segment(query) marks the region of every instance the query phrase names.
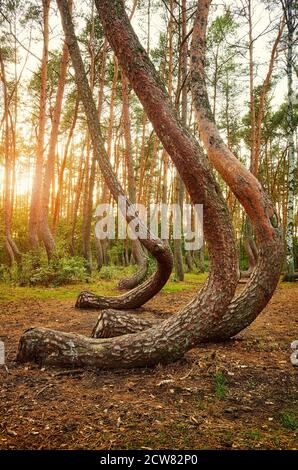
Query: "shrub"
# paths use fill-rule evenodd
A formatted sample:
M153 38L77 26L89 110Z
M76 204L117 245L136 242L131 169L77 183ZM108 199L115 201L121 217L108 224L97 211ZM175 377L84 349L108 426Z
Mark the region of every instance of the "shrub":
M68 284L86 281L88 276L86 271L85 260L79 256L73 257L60 256L56 253L50 261L48 262L44 253L30 253L23 255L22 268L15 266L10 269L5 269L4 275L0 269L0 275L5 282L9 281L22 286L35 286L39 285L44 286L58 286L64 284Z

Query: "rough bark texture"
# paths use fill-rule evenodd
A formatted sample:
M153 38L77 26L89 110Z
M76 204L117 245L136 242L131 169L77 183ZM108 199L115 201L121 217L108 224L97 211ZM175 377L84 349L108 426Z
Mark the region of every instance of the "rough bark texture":
M280 274L283 257L283 249L282 234L276 212L272 203L259 182L239 161L224 143L215 124L208 99L205 77L205 38L210 0L199 1L194 27L191 52L192 74L191 84L200 134L209 157L212 162L245 209L252 222L256 232L259 246L259 259L250 281L240 295L233 300L221 322L214 331L214 335L224 338L237 333L251 323L262 310L270 299L276 287Z
M91 337L96 338L107 338L119 336L126 334L134 333L148 329L152 327L153 325L158 323L158 319L154 320L147 320L139 317L131 312L124 312L116 310L109 309L107 310L103 310L100 314L97 322L92 332Z
M204 229L210 256L210 274L207 282L195 298L180 312L161 323L141 332L108 339L96 339L39 328L26 331L19 342L18 360L23 362L28 360L62 366L79 366L105 368L146 366L175 360L208 336L223 315L234 293L238 281L235 242L227 208L201 148L191 135L179 122L174 108L152 64L133 31L125 12L123 2L118 0L112 1L105 0L96 2L106 34L119 59L121 65L144 106L145 110L155 129L156 133L177 166L194 203L203 203L205 208ZM58 5L65 16L66 0L59 0Z

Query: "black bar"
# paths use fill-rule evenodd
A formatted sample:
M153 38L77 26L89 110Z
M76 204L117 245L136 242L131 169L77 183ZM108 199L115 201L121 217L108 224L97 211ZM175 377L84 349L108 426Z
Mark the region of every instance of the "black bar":
M219 450L210 451L184 450L143 450L127 451L123 450L99 451L51 451L47 450L43 451L15 451L0 451L0 468L5 470L5 464L19 463L23 466L25 462L35 463L40 465L44 462L49 465L58 463L60 464L67 464L84 465L83 469L87 469L91 463L94 470L98 468L104 467L137 468L161 465L164 466L179 466L188 465L192 467L199 466L202 470L209 469L209 465L214 464L222 465L224 464L237 466L240 470L242 465L265 464L267 465L272 462L275 466L280 464L283 468L298 468L298 455L297 451L239 451L235 450L231 451Z

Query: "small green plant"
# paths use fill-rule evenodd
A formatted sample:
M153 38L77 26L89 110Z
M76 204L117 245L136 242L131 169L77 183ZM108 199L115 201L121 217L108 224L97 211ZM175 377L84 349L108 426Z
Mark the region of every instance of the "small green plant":
M256 429L254 430L255 429L248 431L246 434L247 439L254 441L256 441L260 440L260 434L259 430Z
M288 428L286 429L297 430L298 428L298 418L292 414L290 413L283 413L281 416L281 422L283 426L283 427Z
M223 399L226 397L227 393L227 383L225 375L221 372L220 372L216 374L214 379L215 385L215 393L218 399Z

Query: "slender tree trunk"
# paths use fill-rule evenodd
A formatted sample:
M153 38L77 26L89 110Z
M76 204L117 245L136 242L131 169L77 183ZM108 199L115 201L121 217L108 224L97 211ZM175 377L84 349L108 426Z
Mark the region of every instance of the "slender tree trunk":
M83 167L84 159L84 152L85 142L81 150L81 156L79 164L77 182L75 188L75 197L72 214L71 228L72 226L70 241L70 252L73 257L75 254L75 234L79 205L82 192L84 178L84 174L85 170Z
M65 147L61 164L59 171L58 178L58 185L57 192L55 200L54 208L53 223L53 230L55 231L58 223L60 211L61 204L61 200L63 191L64 173L66 165L69 152L69 149L73 135L77 120L78 114L79 100L80 99L76 98L76 102L73 117L72 123L69 131Z
M39 225L41 206L41 185L43 170L44 144L46 117L46 95L47 73L48 52L49 32L49 16L50 0L42 0L43 14L43 36L44 40L43 45L43 50L41 66L41 82L39 106L39 120L36 153L36 159L35 172L32 190L31 203L29 221L29 242L33 250L37 250L39 246Z
M13 203L12 191L13 185L13 164L11 156L9 114L9 109L8 88L6 78L5 68L3 58L1 47L0 48L0 64L1 80L3 85L4 109L4 144L5 166L5 176L4 199L4 215L5 237L5 245L10 261L11 267L15 261L19 264L21 263L22 257L15 242L14 241L11 234L12 207ZM16 145L15 139L13 139L13 145Z
M186 33L187 25L187 19L186 0L182 0L181 11L181 23L182 23L180 39L179 74L181 78L182 93L181 94L182 98L181 109L181 121L185 127L187 124L187 88L186 84L187 72L187 63L188 49ZM183 214L184 192L184 184L179 174L177 174L175 185L175 202L179 205L181 217L181 239L174 239L174 257L175 273L177 280L182 281L184 280L184 272L182 248L183 224ZM189 261L189 269L190 267L190 259Z
M297 164L295 157L294 134L295 130L294 113L294 100L295 96L293 86L293 68L294 56L293 51L295 24L294 7L294 2L291 0L282 0L283 7L285 12L287 28L287 54L286 63L288 87L287 130L288 154L288 176L287 193L288 197L287 206L287 218L286 241L286 275L284 276L284 280L291 281L295 280L294 249L294 207L296 180ZM296 28L297 26L297 17L296 19Z
M68 62L68 51L66 43L64 43L62 56L60 64L59 77L57 88L56 99L53 113L51 133L50 135L48 155L43 182L41 197L40 219L39 224L39 232L46 250L49 261L52 256L55 248L55 242L54 237L50 228L48 219L49 211L50 189L54 171L55 163L56 149L61 115L62 105ZM73 0L69 0L70 9Z
M128 192L128 196L132 204L136 204L136 186L132 150L131 133L130 112L128 90L128 82L124 74L122 72L122 89L123 111L123 122L125 142L125 160L127 172ZM146 275L148 267L148 260L142 248L142 246L139 240L132 240L132 255L138 266L138 270L132 277L119 280L118 287L121 289L132 289L141 283L144 279Z
M253 35L252 12L251 0L247 0L247 16L249 29L248 33L249 39L249 80L250 102L249 100L250 108L250 170L255 177L258 171L255 152L256 148L256 115L254 89L254 44ZM249 263L247 272L243 273L244 277L250 276L257 263L257 259L254 255L257 251L256 245L253 236L253 228L250 220L247 217L244 222L245 227L244 234L244 245L248 258Z

